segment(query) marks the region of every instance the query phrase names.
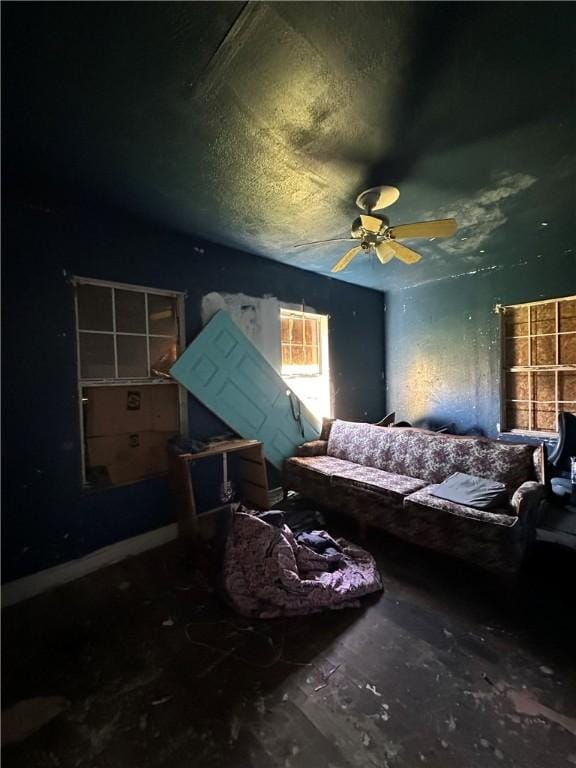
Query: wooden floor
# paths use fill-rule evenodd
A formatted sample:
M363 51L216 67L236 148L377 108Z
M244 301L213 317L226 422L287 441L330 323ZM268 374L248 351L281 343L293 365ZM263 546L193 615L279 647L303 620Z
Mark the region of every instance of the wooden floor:
M424 765L440 768L552 768L576 765L576 635L574 631L574 553L543 545L525 575L521 589L511 597L489 578L453 561L375 534L366 542L380 563L386 592L364 601L362 609L331 612L305 618L250 622L226 609L206 581L181 563L177 546L168 545L6 610L3 619L3 726L8 744L1 750L5 768L83 767L88 768L225 767L342 768L346 767L407 768Z

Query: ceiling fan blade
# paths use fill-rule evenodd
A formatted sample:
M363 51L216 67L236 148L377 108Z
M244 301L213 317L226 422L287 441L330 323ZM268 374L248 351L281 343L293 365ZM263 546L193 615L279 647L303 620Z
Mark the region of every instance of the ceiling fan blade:
M387 241L386 244L394 251L394 255L401 261L406 264L413 264L418 262L422 258L420 254L404 245L395 241Z
M382 264L385 264L389 262L394 258L395 254L394 250L390 246L388 242L384 241L375 245L375 250L377 257Z
M382 220L378 218L372 216L366 215L361 215L360 217L363 228L368 232L374 234L378 234L382 227Z
M295 248L332 242L341 242L354 241L358 238L334 238L325 240L315 241L304 243L294 245Z
M435 237L448 237L454 234L457 230L457 223L455 219L449 219L433 220L400 225L389 228L387 232L393 239L402 238Z
M347 267L354 257L362 250L362 246L356 246L351 249L332 267L331 272L337 272L342 271L346 267Z

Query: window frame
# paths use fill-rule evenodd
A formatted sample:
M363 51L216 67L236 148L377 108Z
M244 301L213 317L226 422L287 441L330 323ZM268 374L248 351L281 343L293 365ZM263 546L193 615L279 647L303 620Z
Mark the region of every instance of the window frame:
M495 307L495 312L499 315L500 359L500 422L498 430L501 434L522 435L539 438L557 438L558 430L539 430L533 428L533 405L538 402L554 404L557 424L558 413L562 410L560 406L564 403L573 402L568 400L561 401L558 397L559 387L558 371L576 371L576 366L572 364L559 364L559 337L563 335L572 335L576 338L576 331L559 331L559 305L565 301L576 301L576 295L566 296L537 301L503 305L498 303ZM544 305L555 305L555 332L542 334L531 333L532 314L531 307ZM555 340L555 363L548 365L531 365L532 346L531 342L533 338L554 336ZM555 377L554 386L554 400L546 401L537 401L532 399L532 376L533 372L554 373ZM528 375L528 400L507 400L506 379L508 373L525 371ZM527 338L528 342L528 365L522 366L507 365L506 355L507 349L507 339ZM527 308L527 334L518 336L507 336L506 331L506 309ZM528 428L509 428L507 421L507 402L525 402L528 406Z
M185 325L185 308L186 292L173 290L159 289L147 286L84 277L74 275L69 281L73 287L74 295L76 374L81 452L81 473L83 490L92 490L86 479L86 453L83 412L83 389L91 387L139 386L177 386L178 395L179 434L186 438L189 432L188 417L188 399L186 391L172 378L156 376L120 378L116 377L89 378L83 379L81 374L79 311L77 286L82 285L90 285L101 287L170 297L176 299L176 324L177 354L181 355L186 346ZM145 299L147 334L129 333L123 335L152 338L158 335L148 333L147 298ZM116 336L116 328L111 332L101 332ZM112 295L112 305L114 315L114 295ZM144 478L133 482L144 482ZM110 486L107 490L120 486ZM116 370L117 360L115 351Z
M280 337L281 375L284 377L302 377L306 376L315 377L320 377L324 375L327 365L325 349L324 348L327 342L327 316L316 313L281 307L280 310ZM298 319L307 320L313 320L317 325L317 340L316 345L317 349L318 361L317 369L312 372L305 371L306 365L301 366L303 370L300 371L294 370L290 372L283 370L283 364L282 359L283 355L282 328L282 318L291 316ZM306 344L304 340L301 345L294 345L304 348L313 344Z
M302 380L306 379L310 380L315 379L322 380L326 388L326 397L328 409L327 417L332 418L334 414L334 396L332 387L330 363L330 326L331 315L314 311L306 311L293 304L280 304L278 315L279 367L279 374L290 387L290 382L297 379ZM282 367L282 325L281 321L283 315L292 315L316 320L318 324L319 371L315 373L284 373ZM309 411L320 420L321 416L316 416L313 411Z

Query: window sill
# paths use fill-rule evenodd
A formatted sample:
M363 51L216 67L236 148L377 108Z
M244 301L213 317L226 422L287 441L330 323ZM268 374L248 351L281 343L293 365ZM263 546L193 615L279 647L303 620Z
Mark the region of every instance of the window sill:
M80 386L85 387L120 386L124 386L163 385L176 385L178 382L171 377L166 378L162 377L153 378L147 377L145 378L119 379L115 378L111 379L83 379L79 380Z
M293 379L310 378L310 379L317 378L322 378L322 373L316 372L314 373L282 373L280 374L283 379Z
M558 433L556 432L533 431L525 430L513 430L511 431L498 431L498 437L522 438L523 437L546 439L547 440L553 439L558 440Z

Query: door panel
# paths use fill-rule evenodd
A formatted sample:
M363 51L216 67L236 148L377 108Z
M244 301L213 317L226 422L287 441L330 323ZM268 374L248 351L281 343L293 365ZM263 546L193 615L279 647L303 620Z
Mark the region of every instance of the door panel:
M237 326L226 312L220 310L211 320L170 369L171 375L191 393L243 438L260 440L263 444L266 458L280 469L284 458L294 455L296 446L307 440L317 439L320 429L319 421L310 413L292 391L290 399L287 395L289 387L253 344ZM296 416L300 413L302 429L293 415L290 400L291 398Z

